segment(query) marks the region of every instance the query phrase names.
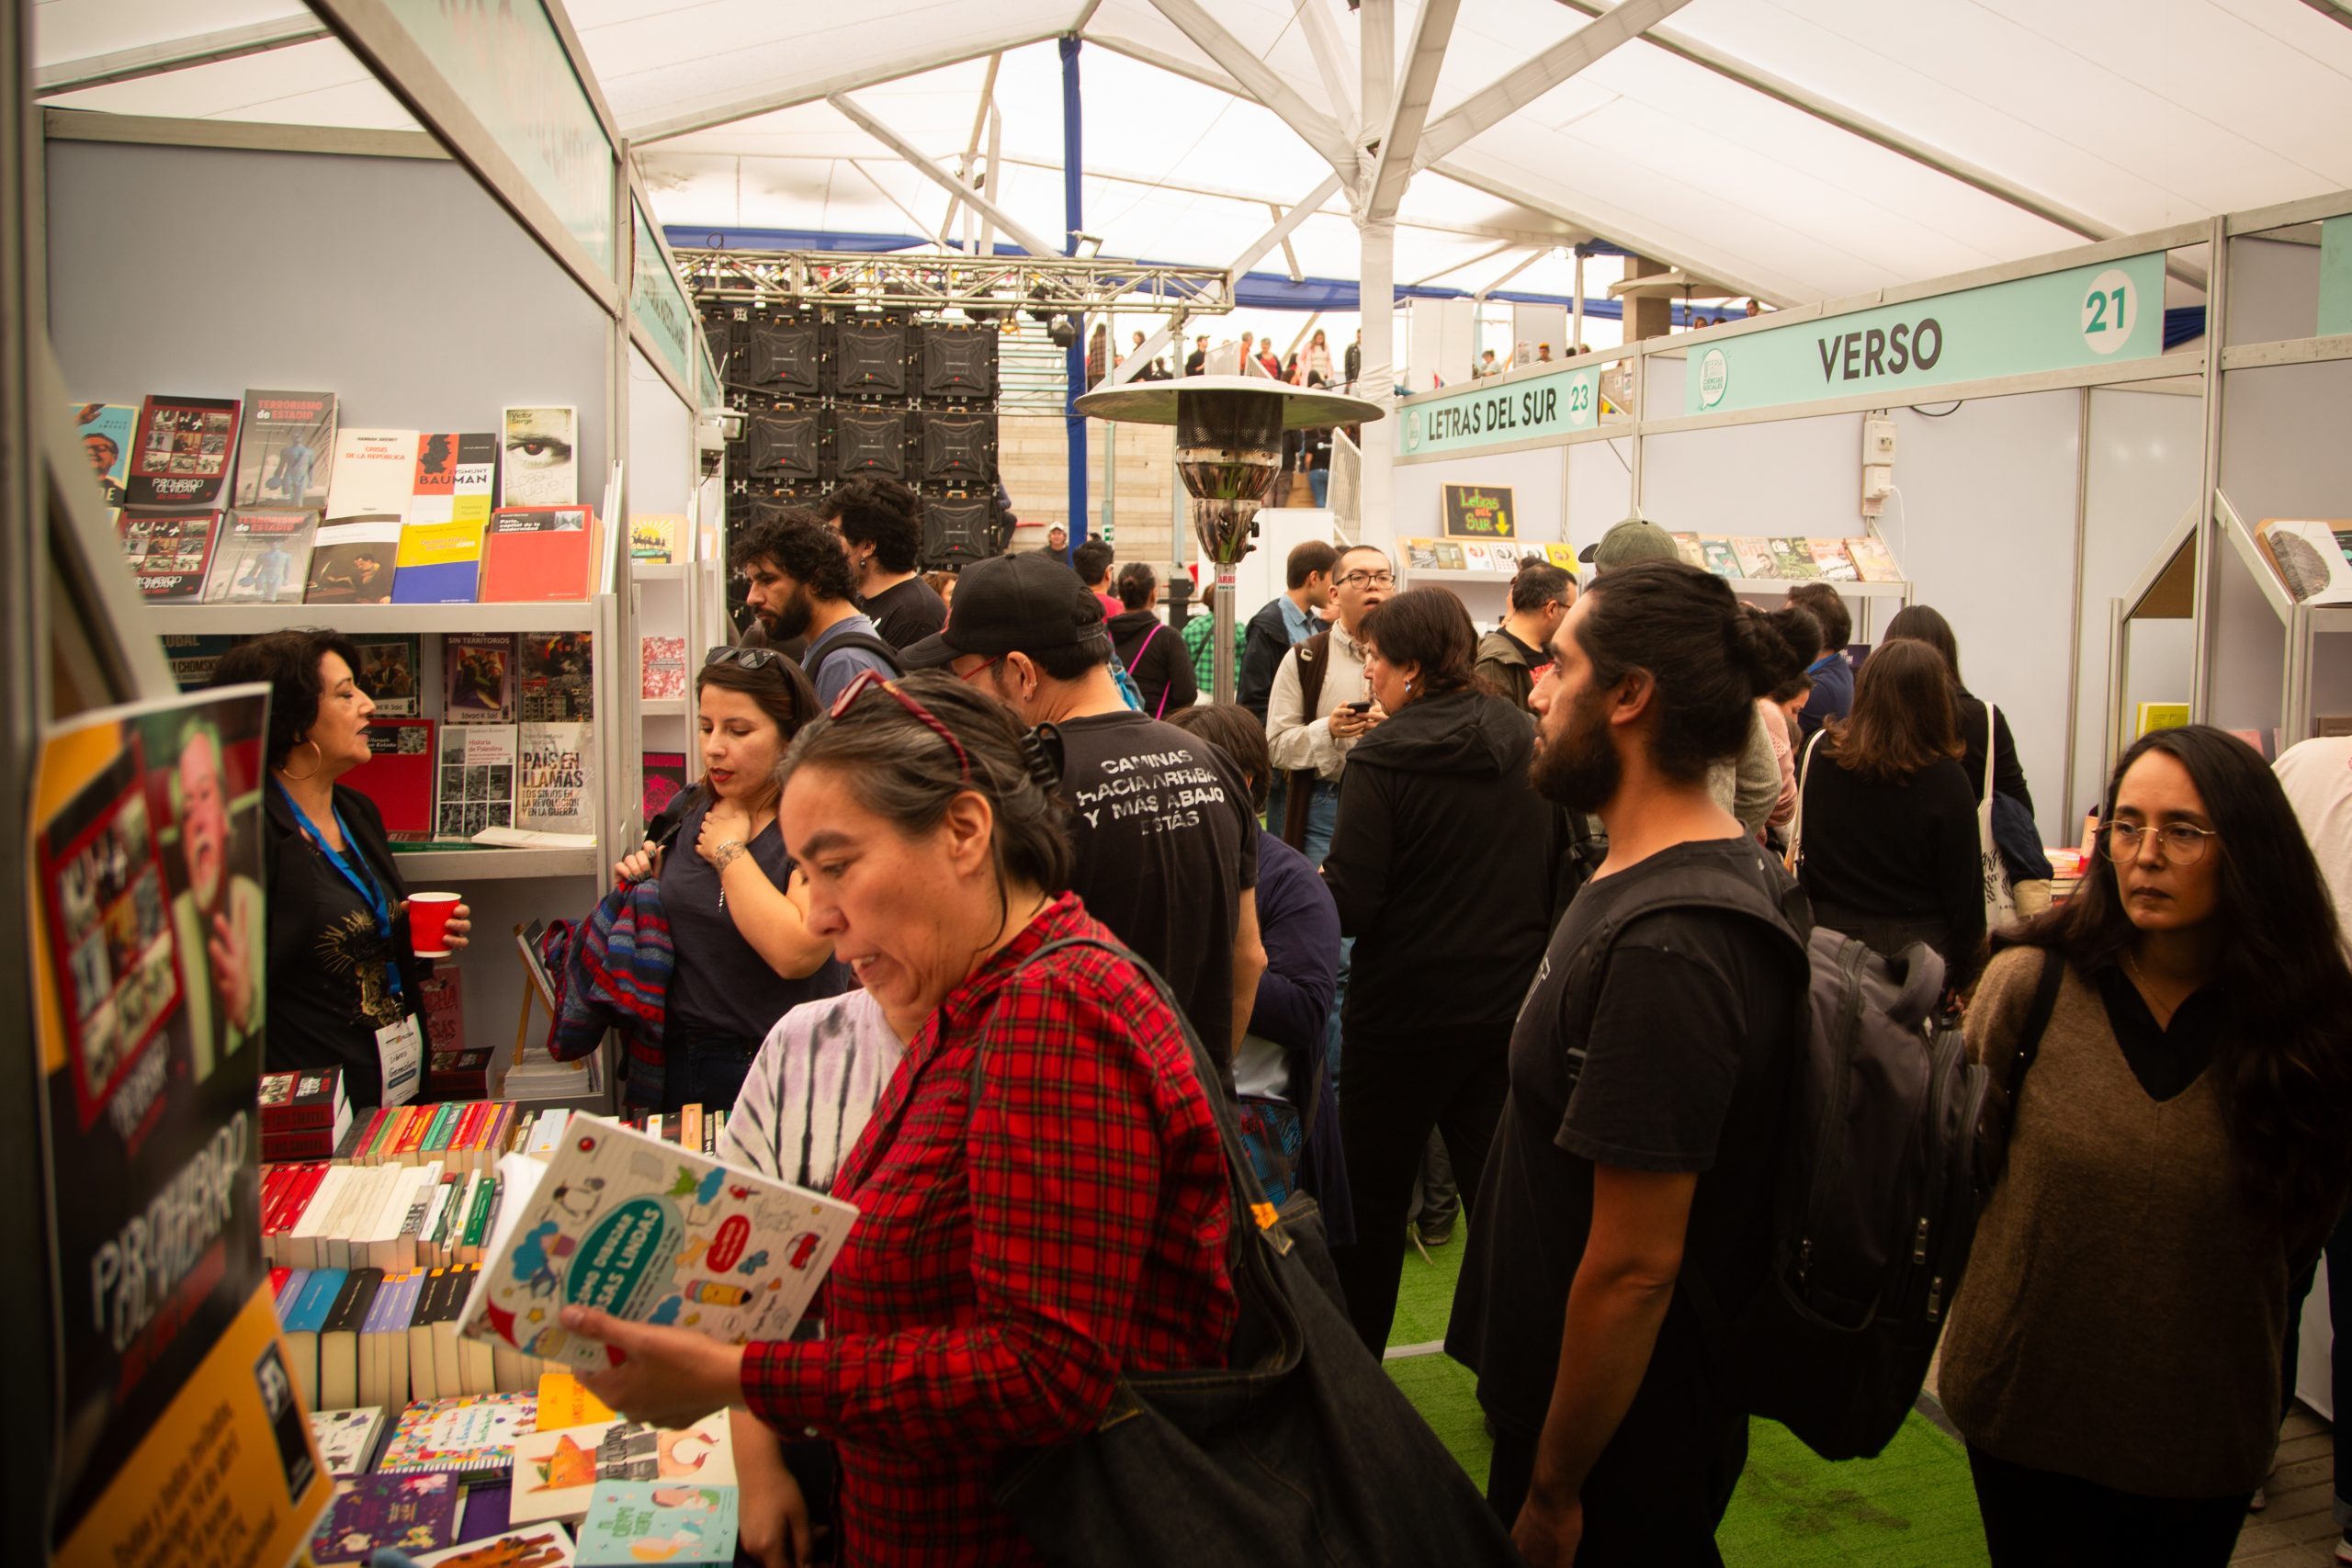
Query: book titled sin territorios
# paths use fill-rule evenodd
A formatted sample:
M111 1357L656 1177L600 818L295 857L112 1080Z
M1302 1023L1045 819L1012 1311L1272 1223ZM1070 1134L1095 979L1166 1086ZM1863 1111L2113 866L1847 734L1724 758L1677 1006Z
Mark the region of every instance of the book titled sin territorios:
M605 1120L575 1116L543 1175L530 1159L509 1156L501 1168L518 1167L508 1206L463 1319L462 1333L502 1339L524 1352L594 1371L615 1363L605 1345L572 1336L559 1325L560 1309L576 1302L635 1321L686 1327L729 1344L788 1338L854 1223L857 1210L846 1202L766 1179Z

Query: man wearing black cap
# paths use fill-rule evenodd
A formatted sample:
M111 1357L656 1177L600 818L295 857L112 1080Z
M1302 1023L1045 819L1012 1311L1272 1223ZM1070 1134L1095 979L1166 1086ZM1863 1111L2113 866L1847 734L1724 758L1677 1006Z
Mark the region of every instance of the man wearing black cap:
M910 669L945 667L964 681L982 683L1032 727L1050 726L1060 754L1060 785L1076 852L1071 884L1089 911L1162 974L1211 1055L1230 1078L1231 1043L1245 1031L1265 962L1255 908L1257 824L1247 781L1223 754L1194 737L1128 707L1108 667L1113 648L1100 603L1068 567L1040 552L985 558L963 569L945 630L905 649Z

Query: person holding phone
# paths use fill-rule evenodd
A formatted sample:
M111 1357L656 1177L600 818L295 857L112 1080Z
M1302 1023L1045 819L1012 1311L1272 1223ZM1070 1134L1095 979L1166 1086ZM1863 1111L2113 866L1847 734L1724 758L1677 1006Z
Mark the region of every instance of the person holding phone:
M778 1020L799 1003L838 995L849 986L829 940L812 933L807 920L807 881L797 875L776 829L777 771L791 738L818 713L816 694L796 664L770 649L723 646L711 649L697 678L698 720L706 771L668 848L650 840L613 868L619 883L657 875L677 958L668 992L660 1084L632 1083L629 1100L673 1113L691 1102L710 1109L731 1110L763 1041Z

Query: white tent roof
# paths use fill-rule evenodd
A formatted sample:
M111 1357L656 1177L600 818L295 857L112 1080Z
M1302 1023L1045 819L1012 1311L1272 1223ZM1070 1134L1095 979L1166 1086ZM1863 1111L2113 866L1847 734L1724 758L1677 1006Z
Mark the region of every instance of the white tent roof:
M1433 0L1445 47L1428 100L1430 123L1516 72L1513 86L1478 99L1480 130L1417 173L1398 205L1396 280L1476 288L1542 251L1593 235L1783 305L1932 278L2082 243L2352 186L2352 0L1461 0L1450 29ZM576 0L570 13L616 118L638 147L660 220L676 226L909 233L936 230L947 197L824 100L842 92L928 156L950 167L968 151L992 52L1001 164L989 193L1021 222L1050 239L1064 233L1059 34L1083 38L1085 226L1111 254L1223 265L1361 143L1384 135L1386 118L1359 134L1360 33L1393 4L1396 72L1406 78L1424 20L1422 0L861 0L833 6L758 0ZM51 106L126 113L368 127L413 123L337 40L322 39L49 96ZM39 0L36 60L45 84L79 80L130 54L215 51L287 17L289 0ZM1292 237L1298 267L1310 276L1354 277L1359 247L1345 192ZM1567 262L1545 253L1510 279L1510 288L1566 293ZM1584 31L1638 34L1566 73Z

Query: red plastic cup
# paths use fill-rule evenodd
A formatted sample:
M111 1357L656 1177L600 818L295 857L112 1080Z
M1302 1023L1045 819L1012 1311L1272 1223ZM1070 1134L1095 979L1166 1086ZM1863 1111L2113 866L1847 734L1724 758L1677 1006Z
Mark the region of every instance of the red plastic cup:
M461 899L456 892L421 892L407 896L413 953L419 958L436 959L450 956L450 951L446 945L446 925Z

